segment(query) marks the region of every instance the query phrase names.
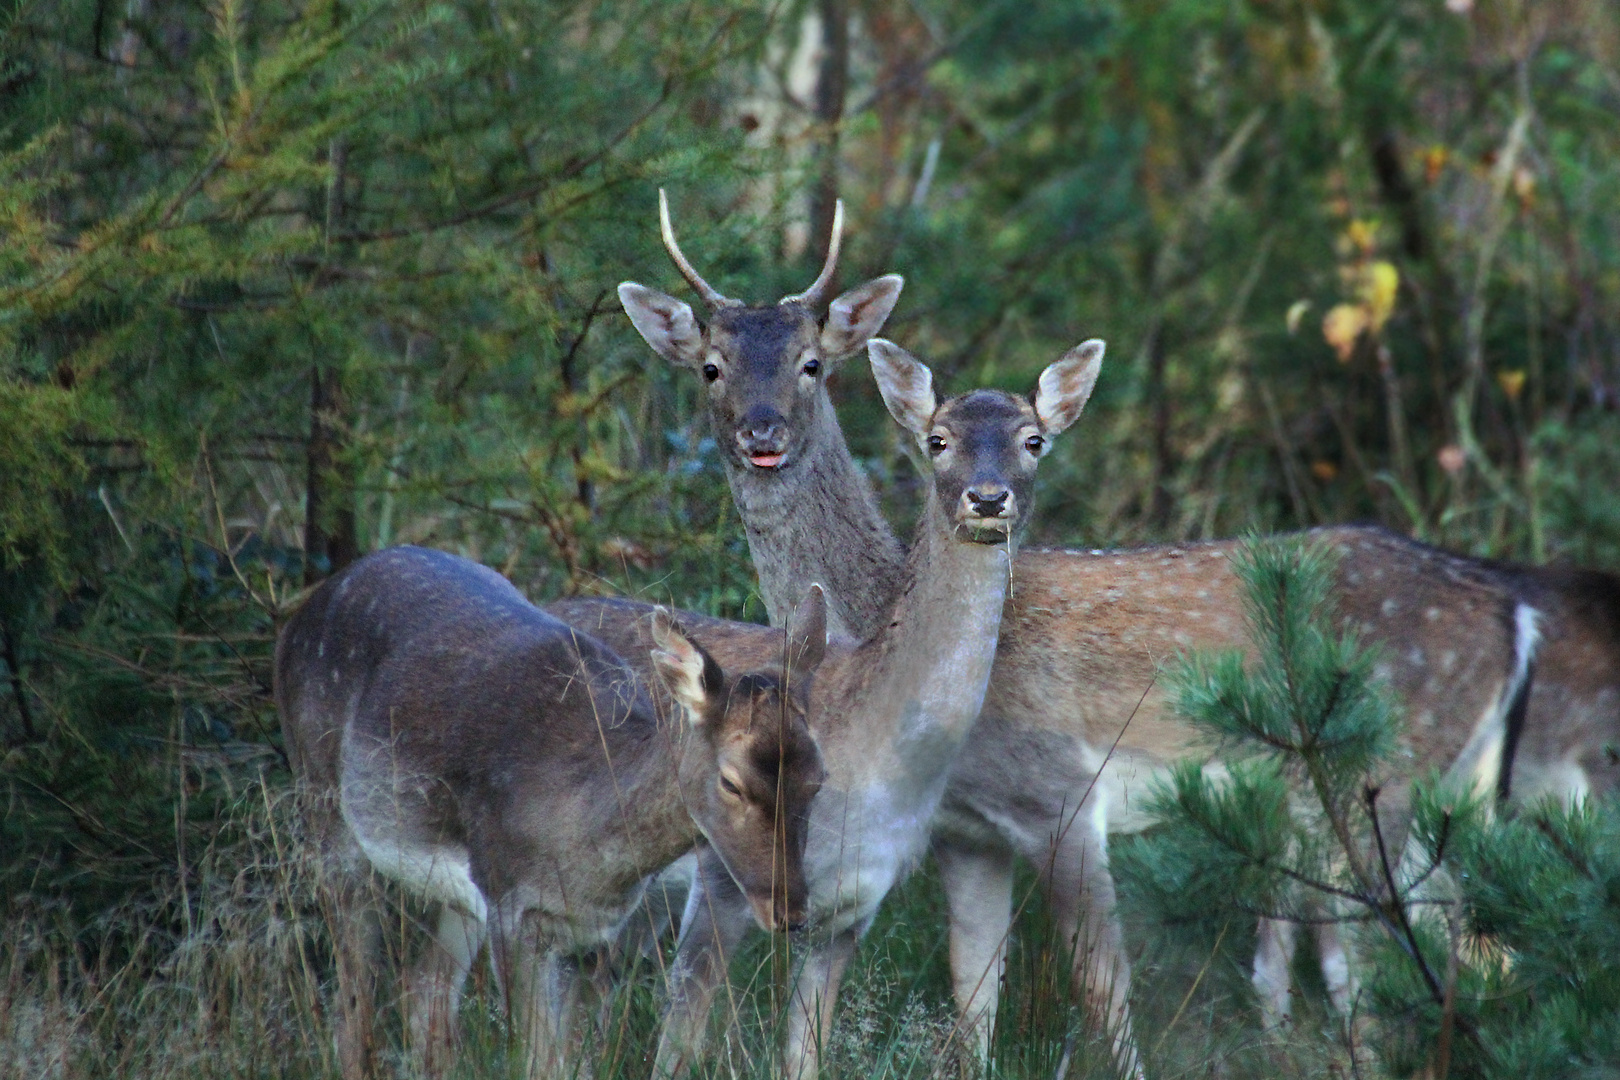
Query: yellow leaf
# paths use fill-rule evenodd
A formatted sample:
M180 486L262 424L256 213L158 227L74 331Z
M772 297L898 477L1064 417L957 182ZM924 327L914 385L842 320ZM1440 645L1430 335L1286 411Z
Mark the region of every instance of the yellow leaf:
M1393 264L1381 260L1368 263L1360 273L1357 291L1358 297L1367 312L1370 330L1374 332L1380 331L1394 310L1399 284L1399 273Z
M1340 362L1347 364L1353 354L1357 342L1369 323L1368 311L1362 305L1341 303L1330 309L1324 318L1322 329L1325 340L1335 351Z
M1519 399L1526 382L1526 373L1522 368L1497 372L1496 380L1510 402L1515 402Z
M1529 210L1534 204L1535 199L1536 181L1535 175L1527 168L1520 166L1514 172L1512 179L1512 185L1515 196L1522 209Z
M1350 222L1346 229L1345 236L1353 248L1365 255L1372 253L1376 244L1376 222L1360 219L1355 219Z
M1286 324L1289 335L1294 335L1304 315L1310 308L1311 302L1305 299L1300 299L1291 304L1286 313Z
M1449 160L1450 154L1449 150L1443 145L1432 145L1424 153L1423 160L1424 166L1425 182L1431 185L1437 182Z

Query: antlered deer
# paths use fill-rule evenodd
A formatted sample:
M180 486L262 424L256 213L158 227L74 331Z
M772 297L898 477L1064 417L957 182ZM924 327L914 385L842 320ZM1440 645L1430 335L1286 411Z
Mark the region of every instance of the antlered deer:
M890 413L915 437L932 471L922 518L887 617L856 647L832 645L812 690L809 717L826 762L827 781L812 807L805 861L809 892L809 928L801 948L788 1020L785 1076L813 1077L841 975L888 890L923 856L948 773L982 705L1002 618L1016 536L1030 516L1034 475L1053 438L1077 420L1101 366L1102 344L1088 341L1046 369L1030 398L983 390L937 402L929 370L896 346L876 339L868 344L872 366ZM724 974L724 961L749 927L737 914L736 888L712 854L700 858L702 887L688 900L686 940L672 967L670 1011L659 1050L658 1071L675 1072L699 1045L711 998ZM637 650L645 609L628 601L572 600L548 609L629 654ZM729 667L751 654L765 628L697 621L707 646ZM694 919L701 909L715 918Z
M1142 782L1175 758L1200 750L1192 729L1173 715L1155 678L1160 664L1181 650L1247 648L1239 583L1229 567L1230 542L1124 551L1021 551L1013 563L1013 588L983 714L953 771L933 831L951 916L951 963L958 1005L981 1053L988 1045L1008 933L1014 856L1021 855L1037 866L1063 935L1075 947L1074 976L1094 1015L1113 1030L1121 1063L1135 1067L1127 1010L1130 971L1121 946L1105 844L1106 832L1141 827ZM705 379L710 419L773 621L808 580L827 585L831 626L861 638L884 625L904 577L905 559L840 431L824 382L839 350L860 333L874 334L899 294L899 278L879 278L833 302L823 323L801 296L754 307L718 295L679 252L661 196L661 231L676 267L711 308L706 326L685 303L635 283L620 285L620 300L652 349ZM1338 528L1313 534L1341 552L1337 598L1342 619L1385 647L1384 670L1413 717L1405 753L1413 766L1449 766L1451 780L1468 788L1495 783L1511 719L1522 707L1536 640L1534 612L1488 568L1371 528ZM705 896L682 944L719 949L736 918ZM679 959L676 973L714 970L714 961ZM699 890L718 887L713 875L702 875ZM831 280L835 244L820 279Z
M533 607L507 580L483 566L440 552L404 546L368 556L320 586L282 630L275 659L275 695L311 829L333 887L339 943L339 1052L346 1080L369 1073L375 985L364 879L368 866L441 907L437 933L410 979L410 1031L433 1069L449 1048L459 991L486 935L516 1031L524 1033L532 1071L556 1070L567 1054L577 976L572 956L610 940L638 902L642 880L704 838L734 877L752 917L767 929L787 929L803 920L807 893L802 862L807 807L823 776L821 758L803 717L810 684L825 651L825 610L820 590L812 590L787 631L757 652L757 670L733 679L660 608L648 617L646 656L679 708L655 697L638 672L597 640Z

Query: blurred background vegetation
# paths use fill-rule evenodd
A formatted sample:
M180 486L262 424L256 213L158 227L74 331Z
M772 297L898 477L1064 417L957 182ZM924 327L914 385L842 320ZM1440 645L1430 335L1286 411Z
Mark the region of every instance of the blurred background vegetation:
M305 587L365 551L400 541L444 547L494 565L538 600L578 591L637 591L717 614L762 620L742 535L688 380L653 357L618 311L613 286L627 277L683 294L656 238L655 188L668 187L686 251L722 291L763 301L803 287L818 266L835 197L851 214L842 283L898 270L909 287L886 332L934 364L946 388L1017 387L1078 339L1106 337L1111 358L1085 423L1047 467L1038 540L1093 545L1211 536L1363 518L1476 554L1620 567L1620 14L1610 0L822 0L750 5L705 1L8 0L0 12L0 660L0 900L8 914L0 1003L33 1003L11 1023L50 1026L36 987L51 985L71 1035L50 1051L97 1074L181 1070L175 1038L123 1036L138 980L207 1042L258 969L187 968L207 942L237 944L267 968L313 970L303 989L265 997L266 1016L320 1000L319 932L301 930L277 801L288 780L267 688L274 629ZM835 387L846 429L899 522L913 505L909 466L857 357ZM943 1000L937 930L905 933L938 905L924 882L902 899L914 918L880 928L859 980ZM321 1038L283 1035L224 1073L329 1067ZM1027 960L1019 1022L1044 1031L1041 962ZM1186 981L1163 991L1178 1020ZM1050 1076L1057 1045L1027 1067Z

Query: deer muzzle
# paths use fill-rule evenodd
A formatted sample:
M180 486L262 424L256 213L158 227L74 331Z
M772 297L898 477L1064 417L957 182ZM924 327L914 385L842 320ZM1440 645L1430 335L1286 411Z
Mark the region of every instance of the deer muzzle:
M747 413L737 427L735 438L744 457L757 468L772 469L780 465L785 455L787 439L787 425L785 420L776 410L756 407Z
M750 897L749 901L756 920L761 926L771 932L786 932L800 930L807 921L806 904L802 901L796 904L790 903L786 896L778 895L771 897Z
M969 530L971 538L980 542L999 543L1009 534L1016 519L1016 496L1005 486L980 484L966 489L959 501L956 514L957 524Z

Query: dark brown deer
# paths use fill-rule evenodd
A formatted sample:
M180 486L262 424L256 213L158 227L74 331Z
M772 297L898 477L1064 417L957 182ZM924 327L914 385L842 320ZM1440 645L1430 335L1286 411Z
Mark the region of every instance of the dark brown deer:
M812 675L825 653L825 612L820 590L811 590L787 634L759 652L759 670L733 679L660 608L650 614L643 675L594 638L538 610L495 571L441 552L403 546L368 556L321 585L280 632L274 687L286 741L337 908L341 1065L349 1080L369 1073L375 986L364 875L372 869L441 907L437 933L411 978L409 1031L431 1070L445 1063L462 983L486 936L516 1031L524 1033L531 1072L556 1072L568 1055L577 977L573 957L611 940L639 900L642 880L705 838L737 882L752 917L766 929L783 930L803 922L807 892L802 862L808 806L823 777L821 758L803 717ZM651 693L651 670L656 670L669 697Z
M1537 567L1500 563L1493 565L1508 576L1522 596L1541 612L1544 641L1537 658L1536 675L1522 732L1518 733L1511 774L1504 774L1499 795L1523 802L1549 796L1572 802L1590 796L1605 796L1620 792L1620 577L1599 571L1565 567Z
M1038 866L1064 938L1075 947L1074 975L1096 1018L1113 1030L1122 1064L1136 1067L1127 1011L1130 972L1120 941L1105 833L1143 826L1142 783L1176 758L1205 749L1170 709L1156 680L1159 665L1182 650L1248 648L1239 584L1228 563L1232 542L1123 551L1023 551L1013 563L1014 583L984 714L953 771L934 829L951 919L951 961L958 1005L981 1053L988 1045L1009 928L1014 856ZM679 252L661 199L661 231L676 267L711 308L711 324L701 324L685 303L629 282L619 288L624 307L650 347L670 361L693 369L707 383L709 415L773 620L809 580L827 585L831 625L861 638L883 626L903 580L904 557L845 443L823 383L831 357L823 350L809 371L802 346L825 334L812 307L796 297L753 307L715 294ZM1536 640L1534 611L1492 570L1375 529L1338 528L1314 534L1341 553L1338 602L1342 618L1385 646L1385 671L1413 716L1406 754L1413 766L1447 766L1454 784L1487 788L1496 782L1512 716L1522 707ZM707 896L693 902L683 945L722 954L744 925ZM716 961L677 957L675 1004L707 1000L679 987L679 978L713 977ZM699 890L724 887L704 873ZM697 1025L676 1013L677 1031ZM841 325L836 301L826 325Z
M1088 342L1047 368L1030 398L981 390L938 403L929 370L896 346L876 339L867 346L888 410L915 438L932 470L922 519L888 617L856 648L832 644L812 691L809 724L826 753L827 780L811 811L805 866L810 893L809 927L801 943L788 1022L785 1076L812 1078L843 970L889 889L923 856L950 767L981 708L995 650L1017 534L1031 514L1033 475L1056 435L1076 421L1100 369L1102 346ZM694 948L690 934L674 965L671 1014L659 1052L659 1070L674 1071L698 1046L712 995L724 975L723 959L749 928L736 920L736 887L712 855L700 859L704 893L687 904L714 908L721 924L704 922L704 947ZM548 609L631 655L639 650L646 608L626 601L572 600ZM705 643L727 667L743 663L770 631L760 627L699 621Z

